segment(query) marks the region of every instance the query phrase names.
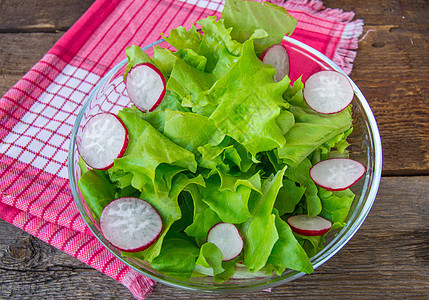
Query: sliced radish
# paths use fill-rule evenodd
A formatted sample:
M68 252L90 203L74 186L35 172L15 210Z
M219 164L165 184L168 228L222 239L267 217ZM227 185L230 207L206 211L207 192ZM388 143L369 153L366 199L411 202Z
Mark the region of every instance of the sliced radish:
M129 98L137 108L143 111L152 111L161 103L166 91L166 82L164 77L160 70L152 64L148 63L142 63L132 68L128 73L126 79L126 85Z
M332 226L332 222L321 217L320 216L310 217L307 215L295 215L287 218L287 222L293 231L299 234L307 236L321 236L328 232Z
M83 128L81 137L77 143L78 150L80 155L87 165L95 169L100 169L104 170L110 168L113 164L115 159L121 157L124 153L128 145L128 132L123 122L115 115L111 113L99 113L89 119Z
M319 162L313 166L310 170L310 175L314 182L318 185L328 190L333 191L337 191L344 190L348 188L357 182L365 173L366 169L364 165L359 162L346 158L331 158Z
M155 242L159 236L162 230L162 219L156 210L147 202L139 198L127 197L119 198L113 201L106 206L103 211L100 218L100 225L102 233L107 240L120 250L130 252L136 252L141 251L147 248Z
M222 260L227 261L231 260L238 256L241 252L243 248L243 240L238 230L234 224L228 223L218 223L211 228L208 233L207 238L207 242L210 242L216 245L220 250L222 254Z
M330 114L339 112L345 109L351 102L354 96L354 91L352 86L346 76L338 72L330 70L324 70L313 74L306 80L303 92L304 98L308 105L315 111L324 114Z
M261 54L260 59L266 64L272 65L275 69L275 73L274 78L275 82L281 81L285 76L289 74L289 69L290 65L288 52L284 46L280 44L276 44L268 48Z

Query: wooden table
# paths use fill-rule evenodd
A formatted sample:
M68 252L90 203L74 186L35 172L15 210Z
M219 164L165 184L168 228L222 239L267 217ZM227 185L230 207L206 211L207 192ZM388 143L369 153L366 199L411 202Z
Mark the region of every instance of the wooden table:
M325 6L355 12L357 17L365 21L364 31L369 33L359 44L352 77L363 92L373 110L380 129L384 151L383 174L379 193L372 210L360 230L342 250L312 274L285 285L273 289L271 293L263 292L252 294L221 296L207 294L199 295L158 284L149 299L195 298L214 299L266 299L291 297L309 299L349 299L376 298L399 299L403 298L429 299L429 58L429 2L425 0L325 0ZM122 285L73 258L5 222L0 220L0 299L62 299L66 298L81 299L132 299L132 295ZM85 11L94 2L90 0L5 0L0 2L0 94L2 95L31 68Z

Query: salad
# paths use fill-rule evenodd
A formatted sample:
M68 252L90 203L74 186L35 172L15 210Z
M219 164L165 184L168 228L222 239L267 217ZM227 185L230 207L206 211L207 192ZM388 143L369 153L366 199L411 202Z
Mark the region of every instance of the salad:
M287 74L290 62L281 43L284 35L293 33L297 21L282 8L273 4L228 0L219 21L214 16L199 20L189 30L182 27L172 29L166 40L175 50L155 46L152 58L136 46L127 47L128 63L124 78L132 106L121 110L117 115L103 112L87 120L78 144L82 174L78 186L107 240L122 251L122 256L138 258L149 263L151 267L168 276L188 279L193 276L211 275L215 283L222 283L237 275L240 268L251 274L281 274L287 269L308 273L314 272L310 260L323 246L325 237L330 231L343 227L355 195L349 188L365 174L365 166L348 158L347 139L353 130L350 103L353 98L353 89L343 75L333 71L321 71L309 77L304 84L299 78L292 83Z

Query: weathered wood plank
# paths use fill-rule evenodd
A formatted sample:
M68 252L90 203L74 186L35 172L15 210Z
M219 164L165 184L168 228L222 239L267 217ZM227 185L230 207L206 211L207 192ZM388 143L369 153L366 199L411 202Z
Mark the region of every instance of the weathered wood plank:
M92 0L73 0L69 1L39 0L38 1L26 0L16 1L12 0L0 1L0 33L9 32L55 32L59 30L66 30L73 25L78 18L87 10L94 1Z
M0 82L3 82L4 78L11 76L20 75L21 77L33 67L48 51L65 32L58 32L56 33L36 33L0 34ZM2 89L0 92L3 95L7 90Z
M343 249L311 275L303 277L295 281L273 289L271 293L261 292L251 294L222 296L206 294L196 296L193 292L181 290L158 284L149 299L176 299L224 299L264 299L292 297L300 299L351 299L374 298L402 299L412 297L422 299L429 297L429 232L427 228L429 221L429 177L388 177L382 179L379 195L367 219L358 232ZM2 284L0 291L0 298L23 299L46 297L52 299L77 298L132 299L130 292L120 284L63 253L0 220L0 280Z
M429 105L428 101L429 87L429 58L427 47L427 33L396 29L392 26L373 26L366 28L376 30L368 34L367 38L360 43L358 53L351 76L360 87L371 106L380 129L384 152L384 162L383 166L385 175L422 174L429 174L429 129L427 125L429 121Z
M7 32L28 31L26 32L64 30L70 27L90 6L95 0L77 0L65 1L43 0L38 1L24 0L4 0L0 2L0 32ZM350 0L324 0L324 7L339 8L345 12L354 11L357 18L364 19L365 23L369 25L404 24L410 28L421 29L428 29L423 24L428 20L422 19L428 12L428 4L426 0L404 1L376 0L378 1L364 0L358 2Z
M340 0L326 0L325 6L334 8L339 7L346 11L354 11L357 18L363 19L365 23L364 30L368 34L359 44L353 71L351 75L366 97L372 108L378 123L382 139L384 154L383 175L425 174L429 174L429 109L428 95L429 91L429 52L428 48L429 18L429 2L424 0L410 1L375 1L365 0L357 2Z

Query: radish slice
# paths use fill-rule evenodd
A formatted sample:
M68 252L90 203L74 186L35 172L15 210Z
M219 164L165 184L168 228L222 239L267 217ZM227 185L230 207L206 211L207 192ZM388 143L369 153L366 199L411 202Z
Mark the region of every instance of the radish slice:
M132 68L128 73L126 79L126 85L129 98L137 108L143 111L152 111L161 103L166 91L166 81L161 71L152 64L148 63L142 63Z
M105 238L121 251L134 252L142 251L147 248L155 242L159 236L162 230L162 219L156 210L147 202L139 198L127 197L119 198L113 201L106 206L103 211L100 218L100 224L101 230Z
M290 68L289 60L289 56L287 51L285 47L279 43L268 48L261 54L260 59L266 64L272 65L275 69L275 73L274 78L275 82L281 81L285 76L289 74L289 66Z
M241 252L243 248L243 240L238 230L234 224L228 223L218 223L211 228L208 233L207 238L207 242L210 242L216 245L220 250L222 254L222 260L227 261L231 260L238 256Z
M307 236L321 236L328 232L332 226L332 222L321 217L320 216L310 217L307 215L295 215L287 218L287 222L290 226L293 231L299 234Z
M123 156L128 144L128 132L122 121L115 115L111 113L99 113L89 119L83 128L81 138L77 143L78 150L80 155L87 165L95 169L100 169L105 170L113 166L114 160L115 159Z
M313 166L310 170L310 175L314 182L318 185L328 190L333 191L337 191L344 190L348 188L357 182L365 173L366 169L364 165L359 162L346 158L332 158L321 161Z
M354 91L352 86L346 76L338 72L329 70L325 70L313 74L306 80L303 92L304 98L307 103L314 111L324 114L330 114L339 112L345 109L351 102L354 96Z

